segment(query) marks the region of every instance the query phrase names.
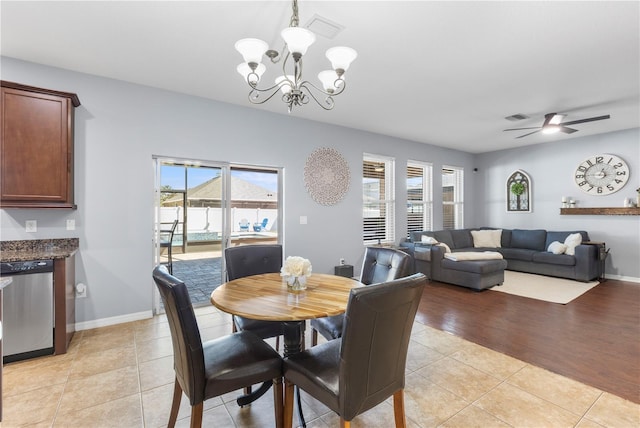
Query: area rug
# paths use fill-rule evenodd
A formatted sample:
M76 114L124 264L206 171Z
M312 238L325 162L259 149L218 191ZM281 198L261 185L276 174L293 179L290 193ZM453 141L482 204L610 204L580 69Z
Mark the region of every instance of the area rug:
M491 290L554 303L567 304L600 283L598 281L594 281L586 283L577 281L512 271L505 271L505 280L502 286L494 286Z

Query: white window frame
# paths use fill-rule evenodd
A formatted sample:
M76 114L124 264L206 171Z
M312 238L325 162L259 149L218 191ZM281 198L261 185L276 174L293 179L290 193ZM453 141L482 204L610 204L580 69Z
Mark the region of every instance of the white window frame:
M395 244L395 186L394 182L395 172L395 158L374 154L364 153L363 158L363 241L364 245L379 244ZM379 164L382 169L381 173L385 173L382 182L373 177L372 163ZM385 187L380 189L381 185Z
M407 237L409 237L412 231L427 230L433 230L433 164L425 162L409 160L407 163L407 175L406 179L407 191ZM410 169L419 169L422 180L420 192L413 192L408 181L417 177L415 175L410 174ZM416 220L417 216L412 216L411 213L416 211L421 213L420 224L416 226Z
M442 202L443 206L443 229L460 229L464 228L464 168L452 166L442 165L442 180L443 198ZM452 201L444 201L444 188L453 186ZM453 225L446 223L446 210L451 208L449 207L453 207Z

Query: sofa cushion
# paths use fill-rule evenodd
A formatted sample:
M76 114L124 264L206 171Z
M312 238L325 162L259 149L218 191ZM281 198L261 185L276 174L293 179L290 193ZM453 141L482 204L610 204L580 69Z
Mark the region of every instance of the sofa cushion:
M512 231L507 229L502 229L501 240L501 246L504 247L510 247L511 245L511 241Z
M548 252L536 252L533 256L533 261L537 263L545 263L550 264L570 266L575 266L576 260L574 256L563 254L555 254Z
M441 230L433 232L433 236L440 242L444 243L451 248L456 248L456 247L452 238L450 230Z
M473 246L477 248L485 247L488 248L496 248L501 247L501 240L502 230L499 229L495 230L471 230L470 232L473 239Z
M474 246L472 237L469 229L460 229L456 230L450 230L451 236L453 241L454 247L450 247L455 249L461 248L472 247Z
M557 241L563 243L570 234L579 233L582 237L582 242L588 241L589 239L588 233L585 231L547 231L546 245L545 243L546 249L552 242Z
M568 255L575 255L575 247L581 244L582 240L582 236L578 233L574 233L576 234L571 234L565 239L564 244L567 248L566 247L565 253Z
M547 247L546 245L546 236L547 234L546 230L527 230L513 229L511 235L511 248L528 249L532 250L545 251Z
M555 241L548 245L547 251L554 254L558 255L560 254L564 254L568 246L558 241Z
M533 255L539 251L534 250L518 248L505 248L504 247L497 250L502 254L505 259L512 260L533 261Z
M506 269L507 263L505 260L491 260L469 261L455 261L447 259L442 259L441 264L442 268L466 272L484 274Z

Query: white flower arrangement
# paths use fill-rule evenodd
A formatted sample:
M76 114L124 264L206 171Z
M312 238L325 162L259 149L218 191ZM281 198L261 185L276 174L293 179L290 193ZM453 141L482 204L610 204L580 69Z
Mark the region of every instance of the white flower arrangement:
M311 276L312 270L312 266L309 260L302 257L296 256L290 256L286 258L286 259L281 269L281 276L294 277L303 277Z

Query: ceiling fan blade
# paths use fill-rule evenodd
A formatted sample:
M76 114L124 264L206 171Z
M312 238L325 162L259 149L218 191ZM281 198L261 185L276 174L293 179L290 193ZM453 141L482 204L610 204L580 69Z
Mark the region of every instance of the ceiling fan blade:
M559 124L560 126L571 125L588 122L602 120L611 118L610 117L610 115L603 115L605 116L601 116L584 119L561 123Z
M521 138L531 135L535 133L540 132L540 129L537 130L517 137L515 138Z
M539 129L541 128L539 127L528 127L524 128L513 128L502 130L505 131L522 130Z
M560 129L560 131L564 133L569 134L576 132L578 131L575 129L563 126L561 126Z

